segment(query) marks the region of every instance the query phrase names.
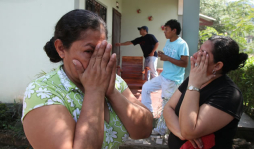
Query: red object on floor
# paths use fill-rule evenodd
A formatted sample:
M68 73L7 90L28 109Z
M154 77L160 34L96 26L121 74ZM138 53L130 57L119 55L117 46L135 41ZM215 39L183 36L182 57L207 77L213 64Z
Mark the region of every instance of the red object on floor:
M213 134L212 134L205 136L201 137L203 144L203 148L201 149L208 149L212 148L215 144L215 135ZM192 145L190 141L188 141L182 145L180 149L195 149Z

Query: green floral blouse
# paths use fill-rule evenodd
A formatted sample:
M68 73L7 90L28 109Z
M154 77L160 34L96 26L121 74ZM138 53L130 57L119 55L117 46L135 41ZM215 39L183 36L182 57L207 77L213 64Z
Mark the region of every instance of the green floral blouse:
M68 110L73 117L76 122L79 117L84 95L81 90L77 88L75 84L71 82L63 70L61 65L57 70L51 72L37 79L28 85L25 92L23 103L23 112L21 120L23 121L24 118L27 113L36 108L48 105L64 105ZM112 108L109 102L105 99L109 107L110 115L110 119L108 124L105 120L104 123L104 138L102 148L105 149L113 149L118 148L120 144L121 144L127 140L129 136L127 131L122 123ZM122 93L128 86L122 78L116 75L116 81L115 86L118 91Z

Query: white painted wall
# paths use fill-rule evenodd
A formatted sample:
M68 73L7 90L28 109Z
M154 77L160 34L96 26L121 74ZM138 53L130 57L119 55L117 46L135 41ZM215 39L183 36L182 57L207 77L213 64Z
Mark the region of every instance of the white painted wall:
M122 8L123 10L122 5L123 7L122 2L123 0L95 0L98 2L103 5L103 6L107 8L107 17L106 21L108 32L108 42L111 43L112 43L112 29L113 13L113 8L114 8L121 13L122 13ZM81 9L85 9L85 0L75 0L75 8ZM119 3L119 8L116 7L116 1ZM78 5L80 6L77 6Z
M154 34L158 41L159 41L159 45L158 50L162 50L166 42L166 38L165 38L163 30L162 31L161 26L165 24L168 20L173 19L177 19L178 12L177 7L178 9L178 0L123 0L122 3L123 8L122 10L122 14L121 37L121 42L129 41L135 39L135 38L140 36L139 32L136 28L144 25L148 26L149 30L149 33ZM139 45L133 46L134 45L130 45L128 46L121 46L121 56L143 56L142 50L141 49ZM163 62L159 60L158 61L158 68L162 68L163 66ZM152 21L148 21L148 16L153 16L153 20ZM141 9L141 13L137 13L137 9Z
M53 36L55 24L65 13L75 8L84 9L85 7L85 0L36 0L0 0L0 50L1 54L0 63L0 102L14 102L12 101L22 98L26 87L30 82L36 78L36 75L43 71L48 72L53 68L56 68L59 64L54 64L50 62L43 49L44 44ZM122 21L121 42L131 40L139 36L140 36L137 28L138 26L147 25L150 33L154 34L159 41L159 50L161 50L165 44L166 40L160 26L164 24L167 20L174 18L175 20L177 17L177 0L161 0L157 1L151 0L97 0L107 8L107 24L109 33L108 36L109 37L108 42L112 42L112 14L113 8L117 9L122 15ZM142 56L142 52L139 45L135 46L121 47L121 55L138 55ZM147 16L153 15L153 21L148 21ZM137 14L136 12L137 9L141 9L143 13ZM116 8L116 1L119 1L119 9ZM162 68L162 62L158 62L158 66Z
M51 64L43 49L43 47L48 40L53 36L54 27L57 21L67 12L74 9L74 0L0 0L0 50L1 54L0 63L0 102L13 102L14 100L23 96L26 87L32 80L36 78L35 75L43 71L47 72L59 65L59 64Z
M121 13L122 13L122 8L123 10L122 5L123 7L122 2L122 1L126 1L124 0L97 0L98 2L107 8L107 21L106 21L108 32L108 42L111 43L112 43L112 29L113 13L113 8L114 8ZM118 1L119 5L119 9L117 8L116 7L116 1Z

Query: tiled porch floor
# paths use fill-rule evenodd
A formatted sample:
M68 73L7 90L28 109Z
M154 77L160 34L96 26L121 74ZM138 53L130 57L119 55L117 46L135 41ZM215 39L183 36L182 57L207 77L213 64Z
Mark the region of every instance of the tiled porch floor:
M160 90L156 92L152 92L151 95L152 105L154 112L155 115L157 115L156 118L160 115L161 111L160 113L162 100L161 97L161 90ZM141 94L142 90L140 89L131 89L132 92L137 99L141 102Z

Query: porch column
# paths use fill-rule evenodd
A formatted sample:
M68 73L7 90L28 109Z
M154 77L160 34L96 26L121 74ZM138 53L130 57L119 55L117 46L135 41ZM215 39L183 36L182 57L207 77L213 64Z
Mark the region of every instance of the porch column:
M199 14L200 0L183 0L183 13L182 32L182 37L187 43L189 47L189 55L191 56L196 52L198 48L199 30ZM188 66L186 69L185 74L185 79L188 75L189 77L190 67L190 60Z
M85 0L74 0L74 9L85 9Z

